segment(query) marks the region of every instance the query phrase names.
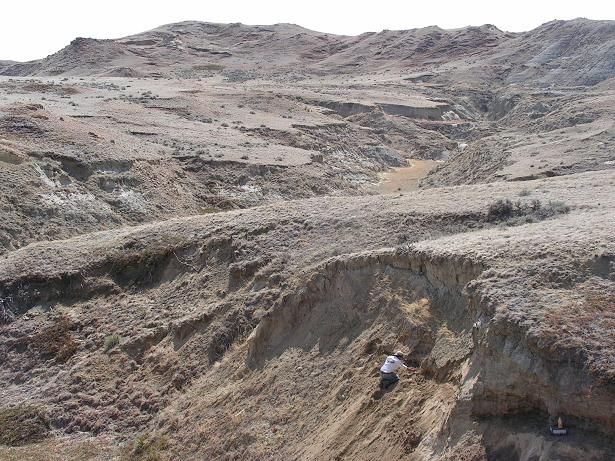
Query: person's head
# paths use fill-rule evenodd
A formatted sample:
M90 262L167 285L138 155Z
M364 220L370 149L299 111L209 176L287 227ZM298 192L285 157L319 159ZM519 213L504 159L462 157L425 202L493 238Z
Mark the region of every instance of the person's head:
M404 356L403 352L398 350L394 354L394 356L400 359L403 359L404 357Z

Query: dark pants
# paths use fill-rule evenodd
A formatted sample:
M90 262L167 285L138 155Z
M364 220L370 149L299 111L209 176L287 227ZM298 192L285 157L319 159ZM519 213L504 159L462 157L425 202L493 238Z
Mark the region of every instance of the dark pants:
M381 381L380 382L380 386L383 390L387 388L398 381L399 381L399 377L394 373L388 373L380 372Z

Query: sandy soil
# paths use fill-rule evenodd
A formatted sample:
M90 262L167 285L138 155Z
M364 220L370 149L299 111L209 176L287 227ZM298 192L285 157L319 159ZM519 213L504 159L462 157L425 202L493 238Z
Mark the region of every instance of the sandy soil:
M428 160L415 160L410 160L410 166L406 167L395 168L391 171L380 174L381 181L376 185L376 190L381 193L385 193L406 192L415 190L419 188L420 180L426 176L433 169L438 165L438 161Z

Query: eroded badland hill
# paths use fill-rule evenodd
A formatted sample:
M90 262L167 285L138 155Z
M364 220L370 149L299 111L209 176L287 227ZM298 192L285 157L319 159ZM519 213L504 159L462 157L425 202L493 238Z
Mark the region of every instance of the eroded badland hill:
M377 459L497 461L611 460L615 450L615 21L553 21L527 33L506 33L490 25L451 30L436 27L345 36L320 33L289 24L261 26L183 22L117 40L76 39L54 55L30 63L0 62L0 460L94 460L370 460ZM375 399L380 362L395 349L403 349L415 371L402 373L399 385ZM548 427L562 418L567 436L551 436Z

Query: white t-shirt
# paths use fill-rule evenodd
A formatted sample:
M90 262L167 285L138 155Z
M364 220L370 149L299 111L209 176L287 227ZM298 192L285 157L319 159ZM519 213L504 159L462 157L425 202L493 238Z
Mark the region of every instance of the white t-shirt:
M399 358L395 356L388 356L385 361L385 362L381 368L380 371L384 373L392 373L396 370L401 367L407 368Z

